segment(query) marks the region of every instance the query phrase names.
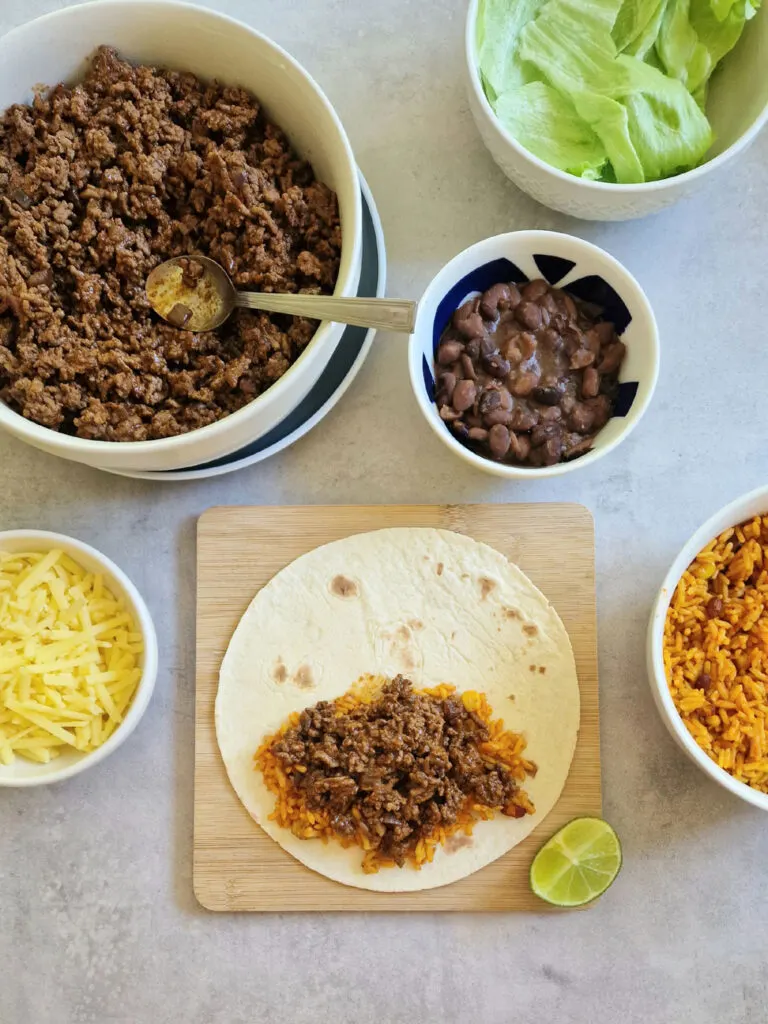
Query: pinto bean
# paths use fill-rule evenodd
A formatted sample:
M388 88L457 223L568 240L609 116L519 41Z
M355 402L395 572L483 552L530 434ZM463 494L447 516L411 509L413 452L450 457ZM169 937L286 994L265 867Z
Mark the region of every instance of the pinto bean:
M571 369L579 369L590 366L595 360L595 354L585 347L576 351L571 357L569 365Z
M444 421L449 422L459 419L462 414L450 406L444 405L439 408L439 415Z
M559 351L563 346L563 340L558 331L551 327L547 327L539 333L538 337L541 344L553 352Z
M585 404L594 415L593 429L597 430L604 426L607 422L611 415L612 408L610 399L604 394L599 394L596 398L585 400Z
M513 395L517 397L525 397L531 394L538 384L540 379L540 375L532 371L526 371L518 376L510 385L510 390Z
M597 368L603 374L611 374L617 372L623 360L626 351L626 347L621 341L617 341L602 350L601 357Z
M509 283L509 309L515 309L520 304L522 297L519 289L515 283Z
M594 367L588 366L584 371L581 390L584 398L593 398L598 395L600 387L600 375Z
M457 340L449 340L441 343L438 348L436 358L437 363L441 365L450 365L459 359L463 351L463 345Z
M533 389L530 396L536 401L547 406L556 406L559 402L562 396L562 392L560 388L555 386L538 386Z
M513 408L511 415L510 424L515 431L525 432L530 431L539 424L540 417L540 413L536 410L518 405Z
M504 354L511 366L517 366L523 361L523 355L518 345L515 341L509 341L506 346Z
M461 366L465 378L472 380L476 380L477 376L473 362L469 354L463 353L460 359Z
M572 357L578 351L584 347L584 336L578 327L570 323L562 332L564 347L567 354Z
M574 459L591 450L594 440L592 436L587 436L582 438L575 443L565 447L563 457L567 460ZM580 435L572 435L576 437L580 437Z
M562 417L562 411L559 405L553 405L542 409L540 413L540 422L547 423L559 421Z
M533 302L524 300L515 310L515 315L519 323L528 330L534 331L538 329L541 325L542 316L540 307Z
M484 330L484 324L482 318L479 313L471 313L464 319L457 321L455 325L457 331L469 340L477 339L483 336Z
M480 415L484 416L501 406L501 396L499 390L490 388L483 391L478 401L478 411Z
M484 424L489 427L498 424L511 425L514 418L514 412L499 406L488 413L483 417Z
M509 374L511 367L510 362L497 353L489 355L482 358L483 367L496 378L501 379L505 378Z
M499 307L509 308L511 294L509 285L503 283L499 283L494 285L483 293L480 300L479 311L484 318L488 320L495 320L499 312Z
M509 449L510 445L510 432L506 426L502 424L496 424L490 428L488 441L491 453L496 459L502 459Z
M572 430L582 434L589 433L593 428L595 421L595 416L593 412L585 403L577 402L569 415L569 424Z
M456 374L449 372L444 372L438 378L438 394L441 399L440 404L450 404L457 381Z
M527 283L523 288L521 293L523 300L538 303L542 300L549 290L549 284L543 279L536 279Z
M474 403L476 398L477 388L475 382L470 380L462 380L456 384L452 398L453 407L460 413L470 408Z
M518 434L513 432L510 436L510 446L509 450L514 456L518 462L525 462L531 450L531 440L524 434Z
M606 346L610 343L615 340L615 329L614 324L609 321L601 321L592 328L601 346Z

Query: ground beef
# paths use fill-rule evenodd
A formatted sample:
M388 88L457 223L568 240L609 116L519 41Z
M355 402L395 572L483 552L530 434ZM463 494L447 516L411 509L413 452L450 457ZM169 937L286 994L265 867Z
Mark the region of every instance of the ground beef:
M185 333L162 322L149 309L143 285L150 270L165 259L184 254L205 254L221 262L238 287L266 291L331 293L340 261L340 227L336 194L315 179L311 167L295 155L282 132L267 120L255 99L241 89L203 83L191 74L127 64L111 48L99 48L84 81L72 89L60 84L28 105L14 105L0 119L0 396L17 412L51 429L103 441L135 441L172 436L212 423L256 398L289 368L309 342L318 324L313 320L241 310L219 331L208 334Z
M332 828L342 837L354 834L358 820L365 830L372 849L401 866L413 852L419 840L455 823L466 803L480 804L514 817L522 817L530 805L505 766L488 761L477 747L489 739L489 729L479 716L466 708L458 695L440 699L414 692L410 681L400 676L384 685L378 698L340 716L334 703L321 702L301 714L298 725L291 728L275 743L272 751L285 768L291 766L291 782L304 794L309 810L329 812Z

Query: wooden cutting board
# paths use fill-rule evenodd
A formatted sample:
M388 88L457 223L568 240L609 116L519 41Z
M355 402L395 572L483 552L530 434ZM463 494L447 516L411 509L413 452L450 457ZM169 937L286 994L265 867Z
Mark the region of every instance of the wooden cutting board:
M518 504L463 506L332 506L212 508L198 522L197 639L194 846L194 892L204 908L217 911L462 911L543 910L546 906L529 892L528 868L537 849L555 830L577 815L601 815L593 521L587 509L575 504ZM320 876L293 859L253 822L230 786L217 745L214 726L214 706L220 664L237 623L256 592L285 565L314 547L358 533L384 528L409 526L448 528L492 545L521 567L556 607L569 633L576 658L581 694L581 729L572 768L562 796L550 814L526 840L497 861L465 879L441 888L412 893L375 893L344 886Z

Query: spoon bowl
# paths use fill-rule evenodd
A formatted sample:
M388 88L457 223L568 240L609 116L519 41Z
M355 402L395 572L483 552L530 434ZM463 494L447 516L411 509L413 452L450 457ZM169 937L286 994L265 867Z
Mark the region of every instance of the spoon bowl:
M212 331L223 325L236 308L254 309L395 332L412 334L415 324L417 304L410 300L353 298L297 293L281 294L238 291L222 266L210 257L191 255L171 259L159 265L148 276L146 284L147 297L154 311L174 327L198 333Z
M173 326L199 333L212 331L222 326L236 307L237 293L233 283L224 269L218 262L208 257L195 255L174 258L164 262L152 270L147 278L146 293L154 311Z

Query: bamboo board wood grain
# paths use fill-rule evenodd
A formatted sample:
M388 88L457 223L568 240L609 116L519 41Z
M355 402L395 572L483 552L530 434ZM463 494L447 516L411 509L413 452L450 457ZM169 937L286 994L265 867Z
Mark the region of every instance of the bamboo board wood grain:
M548 836L574 816L601 814L593 521L587 509L575 504L517 504L461 506L332 506L212 508L198 522L197 641L194 842L193 888L199 902L207 909L221 911L477 911L541 910L547 907L529 892L528 869L535 851ZM465 879L444 887L413 893L374 893L340 885L309 870L286 853L253 822L230 786L216 741L213 713L220 664L233 631L253 596L275 573L297 557L318 546L357 533L395 526L437 527L454 530L493 545L524 570L556 607L569 633L575 654L581 694L581 726L575 756L565 788L553 811L526 840L497 861Z

